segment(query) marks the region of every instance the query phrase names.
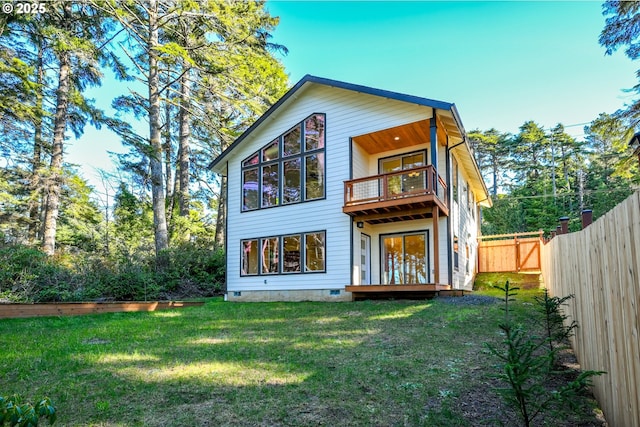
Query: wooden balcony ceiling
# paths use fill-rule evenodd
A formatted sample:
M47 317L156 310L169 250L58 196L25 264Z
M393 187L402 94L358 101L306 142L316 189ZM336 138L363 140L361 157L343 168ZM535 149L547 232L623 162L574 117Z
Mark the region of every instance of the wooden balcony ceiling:
M343 207L343 212L353 217L355 221L362 221L372 224L377 224L420 219L432 218L434 205L439 206L441 216L448 216L448 209L438 198L433 195L424 195L426 196L403 198L379 202L369 203L347 206Z
M420 144L428 143L430 131L429 124L429 119L424 120L382 130L375 132L354 137L353 140L365 150L368 154L375 154L396 149L405 148Z

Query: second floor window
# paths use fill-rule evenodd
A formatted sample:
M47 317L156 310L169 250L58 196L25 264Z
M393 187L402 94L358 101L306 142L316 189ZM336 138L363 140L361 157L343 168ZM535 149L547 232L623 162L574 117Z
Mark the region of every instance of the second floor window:
M247 211L291 204L325 198L325 114L317 113L308 117L269 143L260 150L242 161L242 211Z

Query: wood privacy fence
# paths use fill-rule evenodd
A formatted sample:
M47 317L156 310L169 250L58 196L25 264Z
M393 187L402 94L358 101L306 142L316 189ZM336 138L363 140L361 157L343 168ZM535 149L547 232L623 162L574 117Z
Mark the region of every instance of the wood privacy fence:
M537 232L482 236L477 237L479 241L478 252L478 272L510 272L533 271L540 271L541 267L540 249L541 245L543 231ZM537 237L526 237L534 235Z
M572 340L574 351L583 370L606 371L607 374L594 378L594 393L611 427L640 426L640 211L640 191L636 193L582 231L555 237L542 248L542 272L545 284L553 296L576 295L564 309L570 320L576 320L579 326Z

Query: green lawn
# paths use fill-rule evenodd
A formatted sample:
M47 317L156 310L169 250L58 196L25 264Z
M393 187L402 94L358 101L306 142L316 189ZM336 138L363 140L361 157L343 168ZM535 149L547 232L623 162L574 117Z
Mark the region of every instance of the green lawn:
M349 303L226 303L214 299L201 307L151 313L120 313L87 316L0 320L0 395L18 393L31 400L47 395L55 402L58 410L58 425L83 426L410 426L514 425L516 418L492 390L501 384L495 377L497 360L483 347L483 342L501 343L497 325L502 315L501 304L461 304L448 299L425 301L369 301ZM596 425L593 401L585 398L577 415L562 414L544 419L544 425ZM523 322L532 314L531 291L525 291L514 309Z

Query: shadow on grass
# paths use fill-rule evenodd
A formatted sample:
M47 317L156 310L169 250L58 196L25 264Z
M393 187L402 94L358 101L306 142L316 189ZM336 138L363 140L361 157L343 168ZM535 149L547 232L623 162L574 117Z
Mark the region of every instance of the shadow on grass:
M450 425L469 425L468 414L449 406L472 388L487 386L487 369L491 364L482 350L482 342L501 340L494 325L500 314L498 307L452 307L432 301L384 301L338 304L316 303L224 303L216 299L199 308L190 308L175 312L109 314L76 318L27 319L0 322L3 349L0 358L0 391L35 396L48 395L58 404L60 425L128 425L152 426L217 425L352 425L430 425L435 418Z

